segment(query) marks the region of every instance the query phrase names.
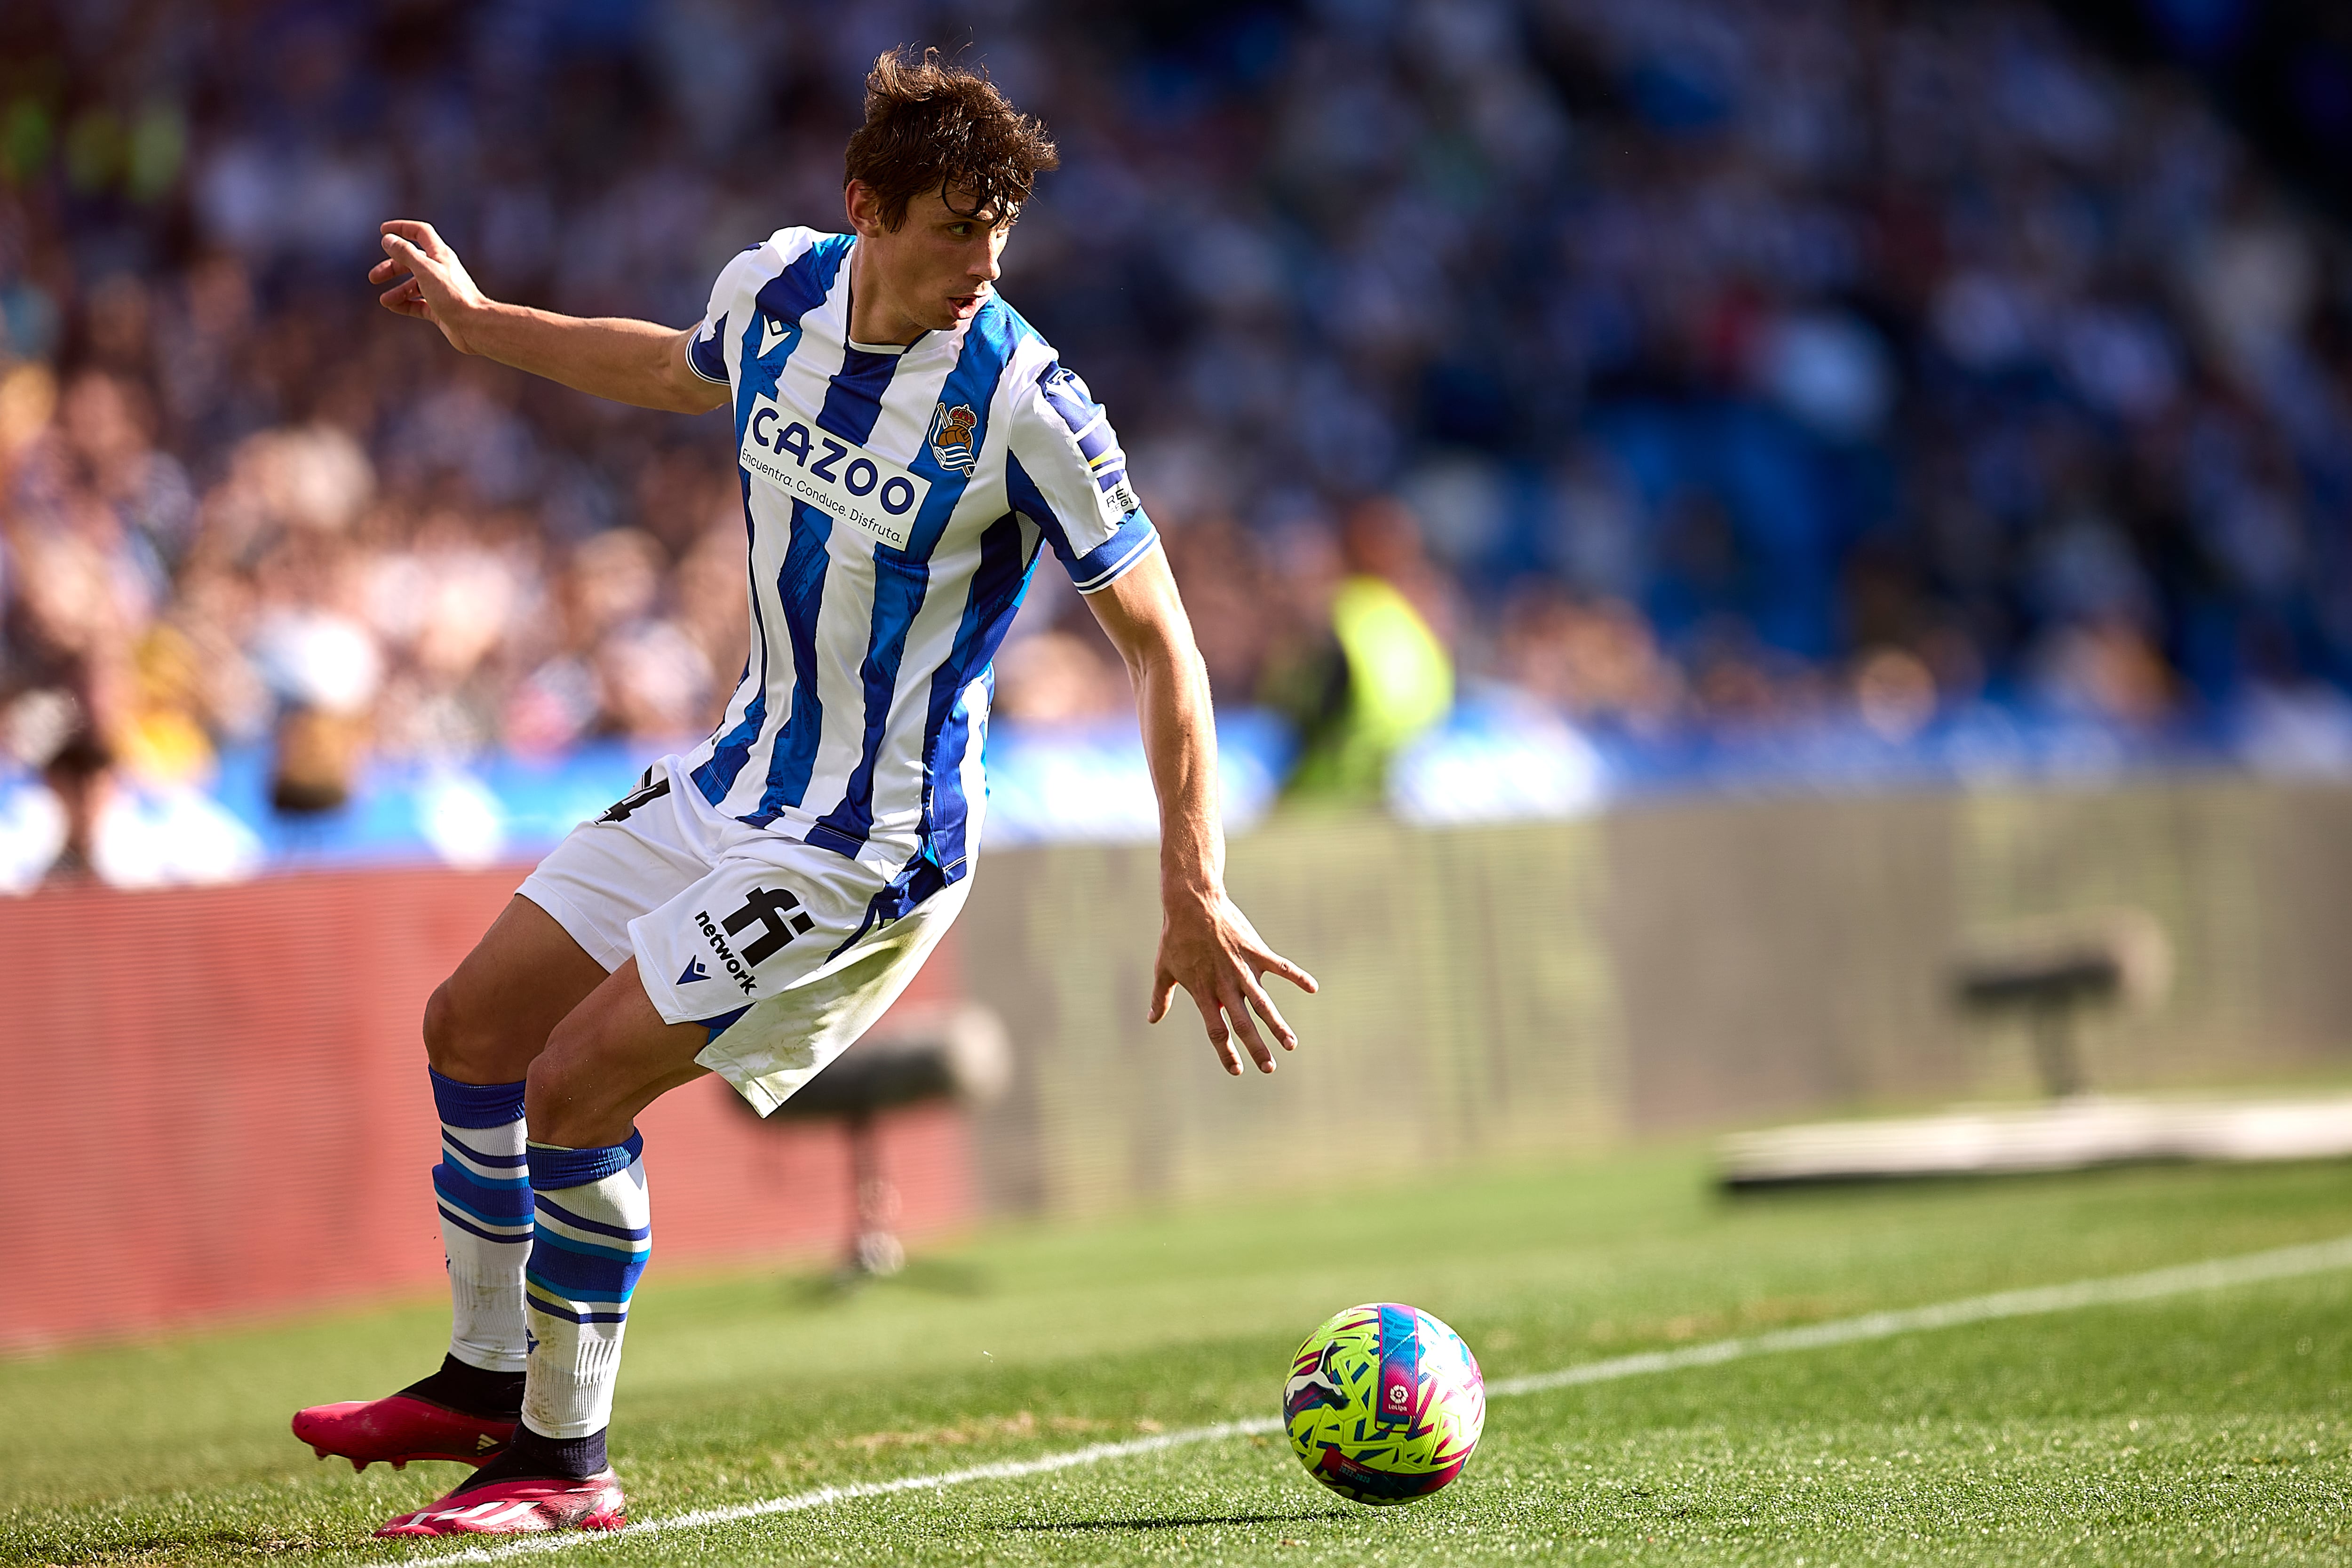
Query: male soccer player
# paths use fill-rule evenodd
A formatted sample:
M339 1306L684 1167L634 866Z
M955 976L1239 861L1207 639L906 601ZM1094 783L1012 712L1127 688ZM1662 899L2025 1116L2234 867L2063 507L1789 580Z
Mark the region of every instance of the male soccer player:
M442 1458L481 1466L465 1485L379 1534L510 1533L620 1525L625 1503L604 1447L629 1300L649 1250L649 1212L635 1116L662 1093L715 1070L764 1114L795 1091L884 1013L954 918L966 894L985 800L981 755L996 650L1043 547L1066 569L1129 666L1161 816L1164 920L1150 1016L1163 1017L1178 985L1192 996L1226 1071L1242 1072L1235 1036L1264 1072L1275 1060L1255 1017L1286 1050L1297 1041L1261 984L1269 972L1312 992L1314 980L1264 943L1223 890L1210 701L1201 662L1154 529L1129 486L1120 447L1085 384L992 289L1011 224L1055 150L987 80L924 52L877 59L845 163L846 235L782 228L726 267L697 328L562 317L485 298L445 240L421 221L383 225L382 304L436 325L454 346L615 401L689 413L732 407L750 553L751 661L717 731L690 754L658 760L631 792L551 853L427 1006L424 1031L444 1141L434 1175L456 1312L441 1369L388 1398L302 1410L293 1428L320 1452L366 1463Z

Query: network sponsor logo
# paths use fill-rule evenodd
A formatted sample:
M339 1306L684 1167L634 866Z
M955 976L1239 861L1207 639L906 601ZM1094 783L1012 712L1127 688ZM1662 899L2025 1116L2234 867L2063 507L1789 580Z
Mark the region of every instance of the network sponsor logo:
M753 994L758 984L752 971L761 963L813 929L814 922L793 892L754 887L749 891L744 907L718 922L706 910L697 910L695 919L718 960L745 995ZM755 924L761 927L761 933L744 944L740 957L728 940Z
M931 481L867 449L845 443L763 395L756 397L739 452L743 468L798 500L893 548L907 548L912 519L928 495Z

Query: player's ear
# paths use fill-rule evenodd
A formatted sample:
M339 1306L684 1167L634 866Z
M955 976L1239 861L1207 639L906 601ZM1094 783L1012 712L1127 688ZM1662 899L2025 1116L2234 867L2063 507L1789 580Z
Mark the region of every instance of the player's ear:
M873 237L883 232L885 226L881 222L879 198L874 188L864 181L852 178L845 184L845 210L852 229L862 237Z

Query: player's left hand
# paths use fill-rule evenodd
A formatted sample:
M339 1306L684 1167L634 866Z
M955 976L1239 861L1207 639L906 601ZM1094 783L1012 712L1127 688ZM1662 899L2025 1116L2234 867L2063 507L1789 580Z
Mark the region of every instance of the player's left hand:
M429 223L398 218L380 224L380 243L387 259L374 264L368 275L371 283L384 287L378 302L395 313L428 321L439 328L453 348L468 354L477 351L467 338L467 323L489 303L455 251Z
M1286 1052L1296 1048L1297 1037L1261 984L1265 974L1277 974L1311 995L1319 989L1313 976L1267 946L1241 910L1220 889L1212 895L1171 896L1166 905L1149 1022L1156 1024L1168 1015L1175 987L1181 985L1199 1007L1211 1044L1228 1073L1238 1077L1244 1071L1233 1038L1237 1033L1262 1073L1276 1071L1276 1060L1258 1027L1260 1018Z

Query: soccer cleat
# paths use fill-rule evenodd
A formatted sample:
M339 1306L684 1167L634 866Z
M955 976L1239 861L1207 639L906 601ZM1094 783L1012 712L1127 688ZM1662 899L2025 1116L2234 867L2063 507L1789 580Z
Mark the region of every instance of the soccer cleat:
M522 1479L457 1489L425 1509L396 1517L374 1533L378 1538L466 1534L518 1535L572 1530L618 1531L625 1526L625 1500L614 1473L608 1469L584 1479Z
M438 1459L478 1466L500 1454L513 1438L516 1422L469 1415L404 1393L372 1401L341 1403L302 1409L292 1419L293 1435L312 1447L321 1459L334 1454L350 1458L357 1471L380 1459L400 1468L413 1459Z

